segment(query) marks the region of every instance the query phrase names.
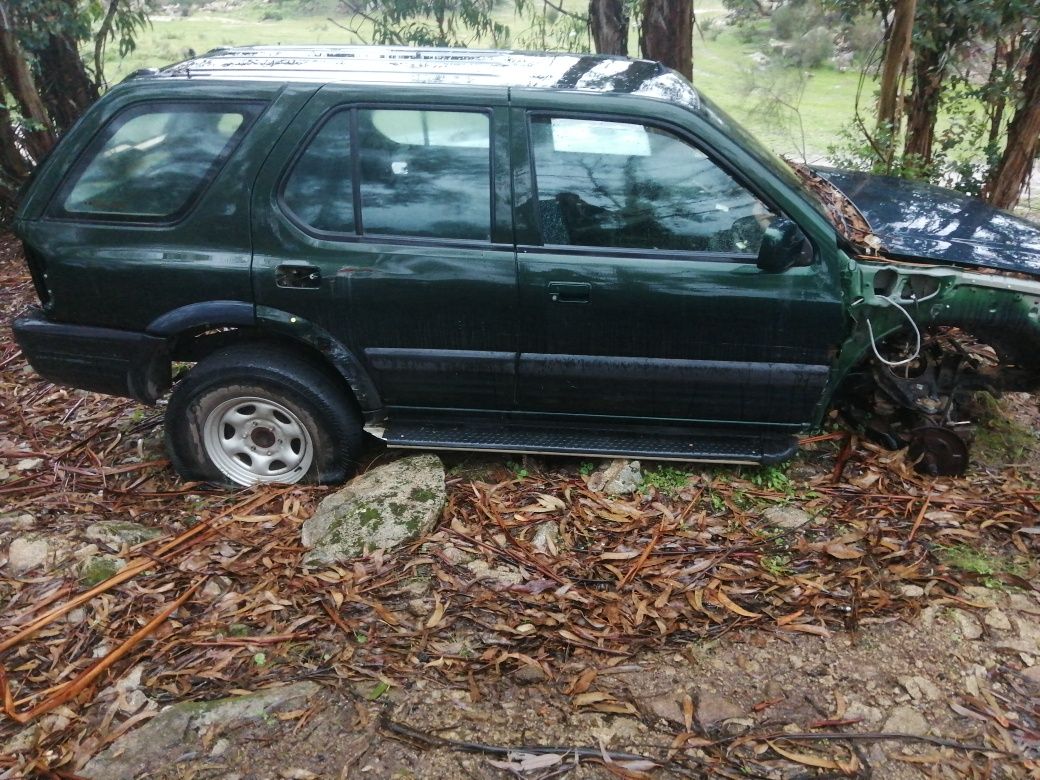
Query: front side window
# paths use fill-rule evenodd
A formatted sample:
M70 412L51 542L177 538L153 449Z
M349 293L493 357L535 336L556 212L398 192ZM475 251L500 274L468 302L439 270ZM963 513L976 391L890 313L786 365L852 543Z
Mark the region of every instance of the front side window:
M100 218L126 218L159 221L172 219L186 211L242 137L245 129L258 112L258 107L253 104L231 107L226 104L179 103L136 106L118 115L92 144L59 205L65 215L83 215Z
M489 240L491 227L490 124L488 116L484 113L401 109L359 109L357 147L360 182L362 228L364 234L427 237L441 239Z
M539 216L545 245L560 245L745 254L756 255L771 217L770 210L701 151L662 129L634 123L574 118L533 116L531 130Z

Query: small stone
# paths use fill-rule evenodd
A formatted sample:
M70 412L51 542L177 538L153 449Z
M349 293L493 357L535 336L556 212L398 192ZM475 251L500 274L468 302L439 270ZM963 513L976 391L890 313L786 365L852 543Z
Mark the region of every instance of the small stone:
M908 706L901 706L892 710L884 724L883 731L918 736L925 736L929 730L929 724L922 714L912 707Z
M474 559L472 555L461 550L457 547L451 544L446 544L440 550L440 555L452 565L463 565Z
M909 598L922 598L925 594L925 590L921 586L910 584L901 586L901 592L904 597Z
M942 694L938 687L929 680L921 676L905 676L897 678L901 684L913 700L930 700L934 701L942 698Z
M12 531L23 531L32 530L35 526L35 519L33 515L28 513L23 513L14 512L0 515L0 528Z
M622 459L611 460L604 468L596 471L586 479L589 490L610 495L629 495L637 491L642 481L641 467L639 461L630 461Z
M1022 676L1031 682L1039 686L1040 686L1040 666L1033 666L1025 669L1021 672Z
M681 707L674 694L662 694L642 700L641 708L644 712L652 717L680 725L685 725L685 719Z
M517 569L505 566L490 567L485 561L478 559L470 562L466 566L478 581L487 580L492 581L501 589L520 584L524 579L522 573Z
M48 543L44 538L20 537L12 541L8 550L8 568L14 574L21 574L43 566L47 561L51 551Z
M958 610L952 614L959 627L962 635L965 639L972 640L979 639L982 635L982 628L978 621L972 616L962 611Z
M547 679L546 673L540 666L529 664L524 664L514 673L514 679L523 684L535 684L543 682Z
M230 746L230 743L228 739L222 737L215 741L211 749L209 755L215 758L222 756L226 753Z
M81 583L87 587L92 587L113 577L126 565L126 561L121 558L110 556L102 555L86 559L81 565L79 570Z
M87 526L84 533L86 538L116 549L121 549L124 543L130 547L157 538L163 534L160 530L129 521L104 521Z
M985 624L991 628L1003 631L1010 631L1012 626L1008 617L1001 609L991 609L986 615L984 619Z
M1025 594L1019 593L1014 593L1009 596L1010 607L1014 610L1027 613L1027 614L1040 616L1040 605L1032 598Z
M406 606L409 613L416 617L423 617L430 614L434 606L433 602L427 598L416 598L408 601Z
M992 589L981 586L965 586L963 590L965 597L976 604L982 607L991 608L997 606L997 596Z
M874 726L881 723L883 716L882 711L878 708L867 705L860 702L850 702L846 708L844 717L851 720L857 720L870 726Z
M705 730L716 724L731 718L739 718L745 714L743 709L733 702L723 697L709 693L702 693L698 698L695 713L698 724Z
M555 522L546 522L537 526L531 540L532 546L543 554L555 556L558 551L560 540L560 533L558 524Z
M25 458L20 460L15 464L14 469L17 471L28 471L37 468L42 465L43 461L42 458Z
M789 530L796 530L812 521L812 516L800 508L787 505L774 505L767 508L762 515L762 519L770 525Z
M40 729L40 724L31 724L17 733L0 747L0 755L11 756L21 753L27 752L35 746L39 737Z

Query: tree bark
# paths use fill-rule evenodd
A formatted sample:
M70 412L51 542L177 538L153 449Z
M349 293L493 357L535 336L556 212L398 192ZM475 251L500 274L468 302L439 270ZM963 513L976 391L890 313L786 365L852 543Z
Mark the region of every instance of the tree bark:
M643 12L639 39L642 55L647 58L659 61L679 72L688 79L692 79L693 65L692 43L693 39L693 0L643 0Z
M943 52L927 49L915 53L913 84L907 121L907 135L903 158L914 158L920 163L926 166L931 163L935 129L945 71L942 65Z
M36 85L24 52L17 39L6 3L0 0L0 81L16 102L23 117L34 125L22 133L22 142L32 156L37 160L52 147L55 141L52 123Z
M990 172L984 187L983 195L988 202L1000 208L1011 208L1017 204L1028 182L1040 148L1040 32L1033 41L1030 57L1026 69L1021 100L1008 128L1007 143L1000 161Z
M66 35L51 35L46 48L37 54L38 67L40 72L41 94L58 133L66 131L99 96L98 86L90 77L79 55L75 41Z
M596 51L601 54L628 55L628 42L629 14L624 0L590 0L588 13L590 27Z
M878 103L878 130L886 132L894 138L898 133L901 121L900 100L901 77L911 52L913 25L916 9L916 0L896 0L893 20L885 53Z
M110 0L109 6L101 24L95 36L94 43L94 55L95 81L99 88L103 88L107 86L103 71L104 63L104 49L111 32L115 17L119 7L120 0Z

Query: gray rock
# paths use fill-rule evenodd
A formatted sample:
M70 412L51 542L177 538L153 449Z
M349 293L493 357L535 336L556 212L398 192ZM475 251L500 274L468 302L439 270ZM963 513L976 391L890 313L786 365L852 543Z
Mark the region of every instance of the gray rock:
M929 730L929 724L923 715L912 707L904 705L897 707L890 712L883 727L882 731L919 736L925 736Z
M883 718L883 714L880 709L858 702L852 702L847 706L844 717L849 719L858 720L867 725L874 726L880 724Z
M80 565L79 574L82 584L87 587L92 587L113 577L126 566L126 561L121 558L105 555L87 557Z
M639 461L630 461L622 459L616 459L609 462L605 467L598 470L588 477L587 483L590 490L611 495L628 495L634 493L639 487L642 482L642 475Z
M32 530L35 526L35 519L32 514L20 512L9 512L11 513L0 514L0 529L14 531L23 531Z
M982 628L978 621L972 616L962 611L958 610L953 613L954 619L957 623L964 638L970 640L979 639L982 635Z
M267 716L273 710L301 706L320 689L315 683L302 682L249 695L201 703L185 702L165 709L142 726L120 737L85 766L81 772L84 776L109 780L130 780L142 776L154 776L162 769L168 768L171 758L203 749L203 738Z
M162 535L160 530L129 521L105 521L92 524L85 529L85 536L92 541L96 541L118 550L125 544L132 546L154 539Z
M1014 610L1024 612L1028 614L1040 616L1040 605L1031 597L1021 593L1014 593L1009 596L1010 607Z
M8 560L7 567L12 574L21 574L45 565L51 554L51 550L47 540L39 537L18 537L11 542L8 551Z
M767 508L762 515L763 520L771 525L790 530L798 529L812 521L812 516L800 508L788 505L775 505Z
M992 628L1003 631L1010 631L1012 626L1008 617L1001 609L990 609L987 613L984 619L985 624Z
M649 716L682 726L685 726L685 719L679 702L674 694L663 694L645 699L641 703L641 708Z
M930 700L934 701L942 698L942 694L938 687L929 680L921 676L918 675L914 676L902 676L898 678L900 684L914 700Z
M1037 685L1040 686L1040 666L1034 666L1023 670L1021 673L1024 678Z
M504 589L523 582L523 575L520 570L512 567L504 566L490 567L485 561L478 559L470 562L466 566L478 581L490 579L498 589Z
M919 598L925 596L925 590L921 586L910 584L901 586L901 591L903 596L909 598Z
M532 546L540 552L549 555L554 555L559 548L560 540L560 533L558 524L555 522L546 522L537 526L531 540Z
M744 711L740 706L725 698L711 693L702 693L698 698L695 712L696 720L701 727L706 730L712 726L726 720L733 718L738 718L744 715Z
M311 550L304 559L305 565L345 561L363 554L366 549L388 549L429 531L439 519L446 502L443 464L435 455L423 454L404 458L368 471L322 501L314 515L303 524L302 544Z

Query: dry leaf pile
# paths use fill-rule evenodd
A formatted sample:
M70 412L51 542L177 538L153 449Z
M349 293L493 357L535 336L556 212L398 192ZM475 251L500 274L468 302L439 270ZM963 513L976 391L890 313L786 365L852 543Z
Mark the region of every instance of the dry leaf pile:
M520 478L499 467L481 480L452 475L442 524L432 534L394 552L373 554L348 566L301 570L300 526L326 491L320 488L270 487L231 493L178 482L168 470L157 438L161 412L141 412L130 402L57 388L29 374L5 326L0 336L0 506L9 516L28 511L48 534L67 537L73 558L84 526L100 519L129 519L164 530L163 537L135 546L101 550L127 563L118 576L89 591L72 565L43 575L1 577L0 659L6 717L0 720L0 744L20 730L19 720L36 726L17 754L0 757L0 771L63 775L169 702L220 697L287 681L367 681L374 694L422 676L466 688L477 678L534 666L571 696L574 707L606 713L634 713L633 705L592 688L586 670L628 663L637 652L755 627L772 633L824 635L913 614L925 600L963 604L957 585L974 576L947 567L943 549L959 546L998 549L1018 566L988 576L1007 586L1031 589L1037 577L1040 490L1013 471L966 480L921 478L896 454L858 448L845 467L844 482L831 478L838 445L832 439L812 445L824 468L803 483L761 484L752 470L716 469L692 474L685 486L669 494L650 489L625 499L593 493L571 462L557 461ZM752 766L764 753L789 759L821 774L859 771L855 751L813 762L807 748L755 735L721 741L691 732L675 737L678 756L695 747L711 766ZM987 748L1035 761L1040 741L1038 700L1009 685L1006 702L954 702L986 727ZM4 321L28 301L31 287L8 246L0 267ZM814 519L794 531L764 521L762 509L796 499ZM926 595L906 596L906 585L920 586Z

